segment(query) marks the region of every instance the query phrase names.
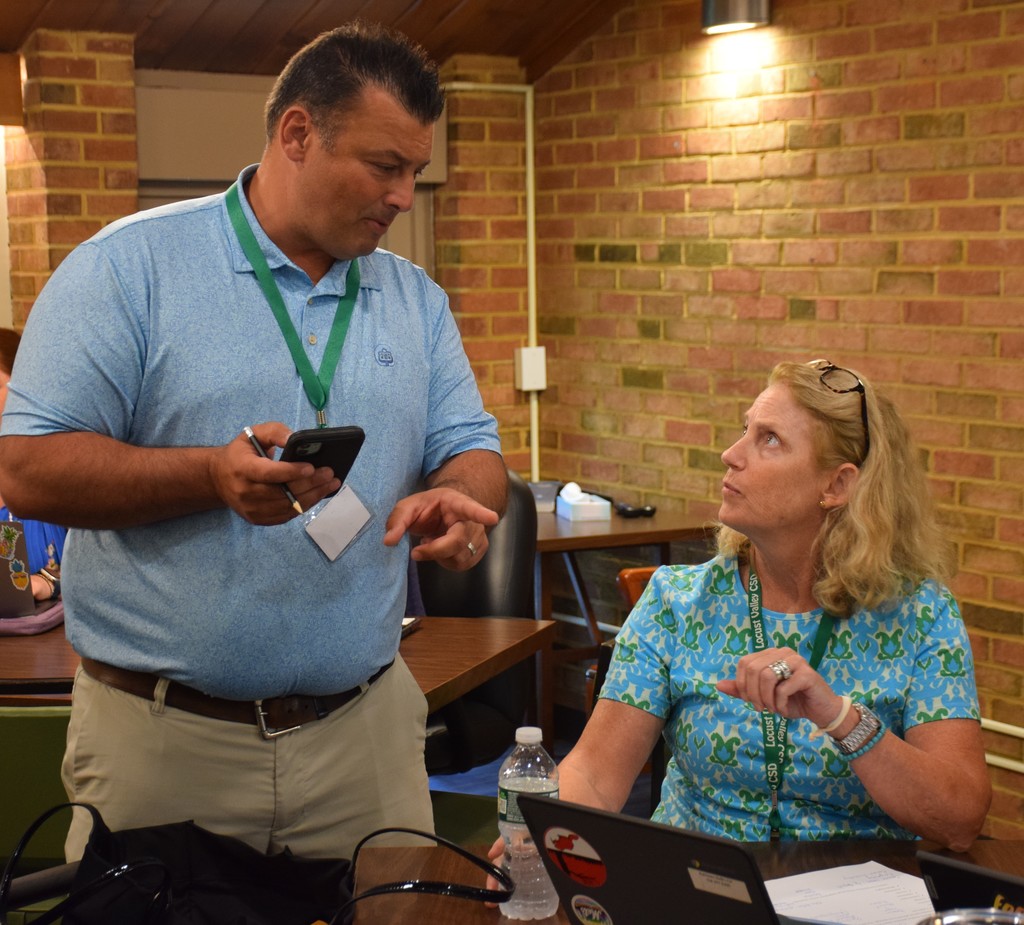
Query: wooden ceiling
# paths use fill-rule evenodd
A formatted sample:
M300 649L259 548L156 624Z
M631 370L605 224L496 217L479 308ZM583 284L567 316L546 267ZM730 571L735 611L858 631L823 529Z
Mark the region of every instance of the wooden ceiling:
M0 52L16 52L35 29L134 33L137 68L276 75L293 52L321 32L356 16L392 25L423 45L439 63L456 54L488 54L514 57L525 69L527 80L533 82L611 18L628 0L0 0Z

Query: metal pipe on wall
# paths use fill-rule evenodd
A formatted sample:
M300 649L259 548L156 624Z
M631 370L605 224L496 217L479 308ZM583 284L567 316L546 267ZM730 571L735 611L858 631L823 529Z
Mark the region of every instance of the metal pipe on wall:
M1019 739L1024 739L1024 727L1005 723L983 717L981 721L982 729L1004 735L1015 737ZM990 753L986 753L986 762L991 766L997 767L1024 774L1024 762L1011 759Z

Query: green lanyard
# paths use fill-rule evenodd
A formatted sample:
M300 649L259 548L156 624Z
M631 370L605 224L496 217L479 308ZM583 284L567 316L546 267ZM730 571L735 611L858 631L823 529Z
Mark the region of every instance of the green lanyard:
M769 817L772 839L780 838L781 820L778 805L778 794L781 787L786 761L787 735L787 718L778 716L767 709L760 712L764 744L766 778L770 793L772 806ZM754 652L766 649L768 641L763 622L759 580L751 560L749 568L749 580L748 593L750 620L753 631ZM809 666L817 671L834 626L834 617L826 612L822 616L815 634Z
M241 207L237 182L227 190L226 198L229 217L243 251L254 271L261 288L281 330L303 384L307 397L317 413L317 425L324 428L327 424L325 410L331 386L351 319L359 289L360 276L357 258L351 261L347 275L345 293L340 297L319 372L314 371L289 316L282 297L263 254Z

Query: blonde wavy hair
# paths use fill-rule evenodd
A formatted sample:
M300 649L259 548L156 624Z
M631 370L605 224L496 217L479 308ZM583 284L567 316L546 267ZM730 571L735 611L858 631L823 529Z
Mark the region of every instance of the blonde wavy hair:
M857 390L838 394L822 383L820 365L782 362L773 369L768 384L785 384L798 404L812 414L817 424L814 430L818 464L824 471L848 462L858 466L860 473L846 505L828 511L810 554L817 560L817 577L812 591L819 604L835 616L847 617L860 608L884 607L914 588L922 580L930 578L946 583L956 571L952 545L945 539L937 523L922 461L894 404L851 369L864 385L869 434L865 435L861 412L861 397ZM750 545L748 537L722 524L717 531L718 552L746 559ZM865 457L866 437L871 445Z

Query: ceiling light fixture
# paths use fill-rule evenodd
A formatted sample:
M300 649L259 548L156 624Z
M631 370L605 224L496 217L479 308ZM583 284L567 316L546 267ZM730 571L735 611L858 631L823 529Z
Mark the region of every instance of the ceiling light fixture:
M702 31L706 34L717 34L755 28L768 24L770 20L769 7L769 0L702 0Z

